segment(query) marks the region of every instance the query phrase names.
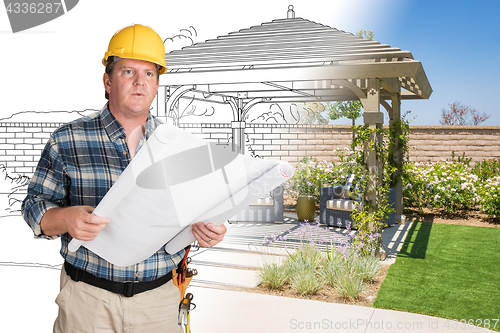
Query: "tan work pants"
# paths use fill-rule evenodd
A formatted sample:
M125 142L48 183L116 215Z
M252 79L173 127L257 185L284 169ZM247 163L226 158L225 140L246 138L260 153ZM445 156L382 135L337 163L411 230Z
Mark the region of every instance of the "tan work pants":
M54 325L54 333L102 333L106 332L127 333L148 333L173 332L178 333L182 331L181 327L177 325L178 310L180 297L178 288L170 281L161 287L135 295L129 298L80 282L75 282L67 275L63 266L61 274L61 290L55 301L59 307L59 313Z

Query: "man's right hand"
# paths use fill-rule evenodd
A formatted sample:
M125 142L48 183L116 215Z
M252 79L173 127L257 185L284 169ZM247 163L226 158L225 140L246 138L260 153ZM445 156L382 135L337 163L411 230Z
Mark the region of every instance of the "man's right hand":
M92 214L94 207L88 206L71 206L73 207L55 208L49 209L44 215L41 221L41 228L43 233L48 236L60 235L67 232L74 238L83 241L89 241L94 240L97 236L104 228L110 222L108 218L99 217Z

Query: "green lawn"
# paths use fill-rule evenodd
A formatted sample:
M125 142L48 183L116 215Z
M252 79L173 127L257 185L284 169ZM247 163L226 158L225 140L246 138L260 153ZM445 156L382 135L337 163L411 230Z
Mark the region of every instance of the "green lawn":
M409 231L401 251L398 255L395 263L391 266L374 303L375 307L418 313L459 320L464 319L479 324L489 320L491 329L500 330L500 250L500 228L489 228L414 222Z

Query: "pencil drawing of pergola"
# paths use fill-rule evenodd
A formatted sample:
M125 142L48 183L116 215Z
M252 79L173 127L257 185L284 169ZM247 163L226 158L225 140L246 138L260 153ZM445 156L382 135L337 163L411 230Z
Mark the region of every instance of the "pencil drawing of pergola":
M292 6L288 7L287 19L279 19L190 46L166 54L168 73L160 77L159 101L158 114L167 116L174 112L180 98L193 98L211 102L229 104L232 109L232 150L244 152L245 116L252 107L260 103L303 102L320 102L352 100L361 100L364 110L364 124L370 127L382 127L384 118L379 105L387 111L391 122L399 120L401 115L401 99L429 99L432 90L421 63L413 58L411 52L402 50L301 18L296 18ZM379 173L381 168L373 153L367 152L369 169ZM402 188L400 183L397 188L396 216L402 216ZM374 176L369 186L379 186Z

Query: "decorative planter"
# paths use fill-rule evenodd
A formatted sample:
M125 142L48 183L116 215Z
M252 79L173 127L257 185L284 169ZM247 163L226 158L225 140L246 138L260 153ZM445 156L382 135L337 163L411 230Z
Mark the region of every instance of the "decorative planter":
M314 222L315 216L316 206L316 202L314 197L310 196L299 196L297 200L297 203L296 208L298 220L301 222L303 222L307 220L309 222Z

